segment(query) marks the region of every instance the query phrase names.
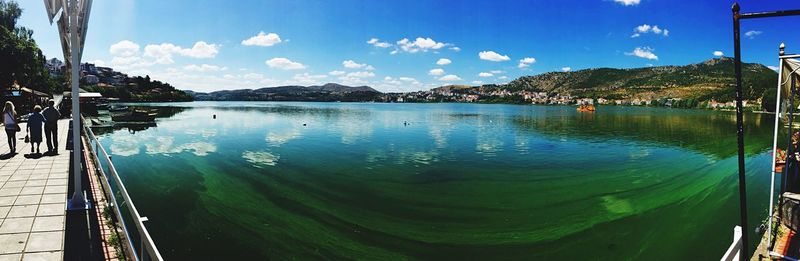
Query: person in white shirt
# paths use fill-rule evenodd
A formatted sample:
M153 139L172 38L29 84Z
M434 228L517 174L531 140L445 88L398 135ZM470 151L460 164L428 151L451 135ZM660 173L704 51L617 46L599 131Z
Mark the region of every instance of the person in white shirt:
M12 154L16 152L16 133L21 129L18 125L18 121L16 112L13 103L10 101L6 101L3 111L3 120L10 150Z

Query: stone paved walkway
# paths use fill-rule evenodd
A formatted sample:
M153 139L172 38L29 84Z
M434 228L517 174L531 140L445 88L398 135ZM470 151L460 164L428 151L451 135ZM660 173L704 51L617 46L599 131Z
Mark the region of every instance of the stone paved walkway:
M58 132L59 139L59 155L36 158L29 158L24 155L30 153L30 143L24 143L22 139L25 135L23 122L23 131L17 134L17 155L10 158L2 157L0 161L0 261L13 260L62 260L64 247L63 243L65 227L65 209L67 197L69 168L69 152L64 149L66 142L69 120L60 120ZM4 131L0 135L0 154L7 154L9 150ZM43 141L40 147L42 152L46 151L47 145Z

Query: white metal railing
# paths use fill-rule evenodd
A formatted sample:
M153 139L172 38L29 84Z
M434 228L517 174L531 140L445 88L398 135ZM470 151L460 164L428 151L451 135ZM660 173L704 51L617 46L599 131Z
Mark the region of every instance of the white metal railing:
M140 215L129 195L125 186L118 174L111 160L110 156L90 128L83 124L82 128L90 146L86 149L91 152L90 154L91 159L95 162L95 170L103 176L101 183L108 194L107 199L110 204L124 234L125 247L134 260L151 260L164 261L144 223L148 219ZM137 248L132 236L129 226L137 231L139 247ZM129 217L132 222L126 222L122 210L123 205L128 211ZM122 196L122 204L118 204L117 195ZM111 187L112 181L115 186ZM101 160L106 163L102 164ZM80 118L84 121L83 117Z
M740 254L742 247L742 229L739 225L734 228L734 234L733 241L723 256L720 260L723 261L736 261L740 260Z

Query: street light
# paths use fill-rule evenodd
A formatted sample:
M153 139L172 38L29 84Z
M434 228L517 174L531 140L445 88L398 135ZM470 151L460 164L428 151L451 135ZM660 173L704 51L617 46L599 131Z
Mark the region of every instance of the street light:
M68 210L85 210L89 208L89 204L84 197L81 183L82 179L81 162L82 153L81 148L80 129L79 80L79 75L80 61L82 56L92 2L92 0L44 0L44 2L50 23L52 24L55 17L60 13L60 17L57 22L64 57L71 74L70 79L71 91L73 154L74 193L67 206Z

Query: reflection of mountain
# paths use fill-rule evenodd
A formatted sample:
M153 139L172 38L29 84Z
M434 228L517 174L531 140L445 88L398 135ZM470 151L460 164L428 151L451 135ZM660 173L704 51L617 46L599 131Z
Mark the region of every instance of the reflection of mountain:
M685 148L722 158L730 157L736 154L736 129L735 114L703 111L659 109L645 110L629 110L617 107L602 107L597 114L582 114L577 118L573 109L515 117L512 121L519 129L535 131L544 135L562 137L573 137L591 142L601 140L630 140L656 143ZM745 116L746 152L752 154L761 152L771 144L771 128L770 124L773 120L771 115L749 114Z

